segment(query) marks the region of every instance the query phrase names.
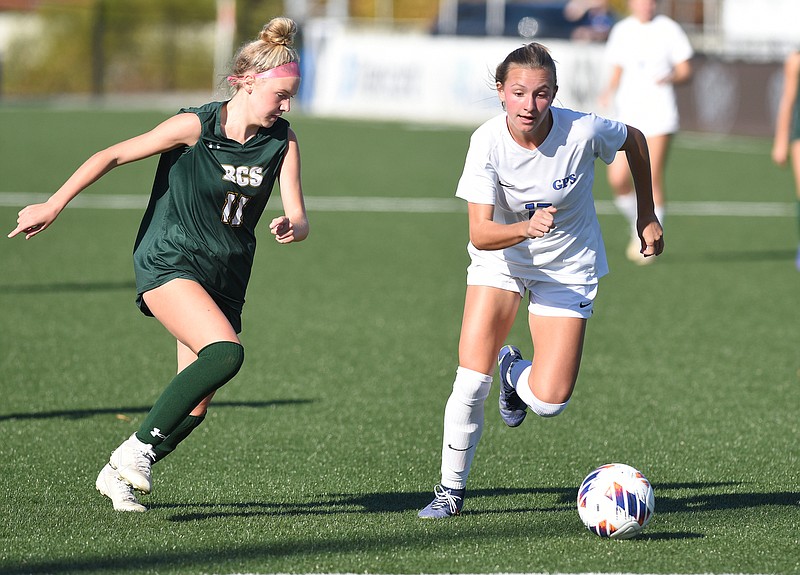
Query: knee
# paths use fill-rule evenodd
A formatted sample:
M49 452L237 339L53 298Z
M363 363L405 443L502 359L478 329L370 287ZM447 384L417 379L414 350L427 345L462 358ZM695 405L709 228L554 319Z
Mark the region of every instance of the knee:
M208 345L198 352L198 358L203 360L219 372L219 377L228 380L237 374L244 362L244 349L242 345L236 342L224 341L219 341Z
M492 376L458 366L457 373L453 386L452 397L457 399L462 403L466 405L473 406L482 405L488 396L490 391L492 380Z
M630 175L627 170L627 166L619 167L612 165L607 171L607 179L612 188L619 193L621 191L625 193L630 192L629 188L631 187L630 180Z

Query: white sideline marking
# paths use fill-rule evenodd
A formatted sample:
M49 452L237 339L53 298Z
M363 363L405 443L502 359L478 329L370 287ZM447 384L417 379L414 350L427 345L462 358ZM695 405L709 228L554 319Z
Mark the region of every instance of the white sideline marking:
M374 212L397 213L466 213L466 202L456 198L360 197L326 197L313 196L304 198L309 211L328 212ZM794 217L796 208L794 203L768 202L716 202L696 201L684 202L669 202L667 207L669 216L726 216L749 217ZM144 195L128 194L105 195L87 194L76 197L68 206L76 208L109 209L129 209L144 210L147 204L148 197ZM49 195L20 192L0 192L0 206L13 207L23 207L27 205L46 201ZM611 200L595 200L597 214L609 215L618 213Z

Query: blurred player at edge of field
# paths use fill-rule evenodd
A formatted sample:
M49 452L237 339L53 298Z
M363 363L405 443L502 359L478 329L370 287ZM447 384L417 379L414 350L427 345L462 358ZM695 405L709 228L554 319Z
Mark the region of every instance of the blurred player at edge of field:
M679 128L679 117L674 86L690 81L693 73L692 63L693 49L685 33L678 24L666 16L657 14L657 0L628 0L630 15L613 26L606 45L606 56L611 67L608 85L599 98L601 107L607 109L613 103L611 117L640 129L647 139L651 162L653 193L657 217L663 226L666 213L665 169L672 138ZM636 199L630 173L623 154L619 154L608 168L608 179L614 193L614 203L630 224L631 237L626 254L629 259L639 264L653 263L654 258L643 258L639 252L639 243L635 228L636 216Z
M790 160L795 182L795 189L797 204L798 231L800 235L800 49L788 55L784 64L783 88L777 113L775 134L772 152L772 159L778 166L784 166ZM795 260L795 266L800 272L800 240Z

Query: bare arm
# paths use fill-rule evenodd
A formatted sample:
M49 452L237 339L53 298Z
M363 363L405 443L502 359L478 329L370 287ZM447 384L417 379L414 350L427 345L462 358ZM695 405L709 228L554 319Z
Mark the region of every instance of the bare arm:
M270 224L270 230L279 243L289 243L305 240L309 233L309 226L303 197L300 173L300 157L298 141L294 132L290 128L289 133L289 146L281 168L279 183L281 198L285 215L274 218Z
M690 81L693 75L693 66L690 60L686 60L675 65L670 75L663 79L662 79L660 83L669 83L676 85L684 84Z
M611 69L607 87L601 94L599 98L599 103L602 108L606 108L610 105L615 94L619 86L622 75L622 66L614 65Z
M23 232L27 240L48 228L69 202L81 192L114 168L164 152L182 145L193 145L200 137L200 123L197 115L188 113L174 116L163 122L148 132L111 146L94 154L79 167L70 177L45 203L31 205L24 208L18 213L17 227L8 235L9 239Z
M627 126L628 135L620 150L625 152L633 179L637 200L637 232L642 242L642 254L646 257L660 254L664 249L663 231L655 213L652 186L652 179L649 152L646 139L641 131L631 126Z
M493 221L494 205L468 203L469 230L470 240L476 248L484 250L494 250L501 249L515 245L527 239L541 237L555 228L554 219L556 208L550 207L537 209L530 220L511 224L501 224Z

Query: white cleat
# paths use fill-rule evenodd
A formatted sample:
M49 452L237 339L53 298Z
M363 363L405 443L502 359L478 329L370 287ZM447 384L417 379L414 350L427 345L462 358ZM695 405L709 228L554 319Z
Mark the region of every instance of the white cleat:
M122 480L110 464L106 464L99 474L96 481L96 489L103 495L111 499L115 511L140 512L148 511L146 507L139 503L134 494L132 486Z
M120 478L135 489L147 494L152 491L151 472L151 467L155 459L155 454L151 445L143 443L136 438L134 434L121 444L111 455L109 463L116 471Z

